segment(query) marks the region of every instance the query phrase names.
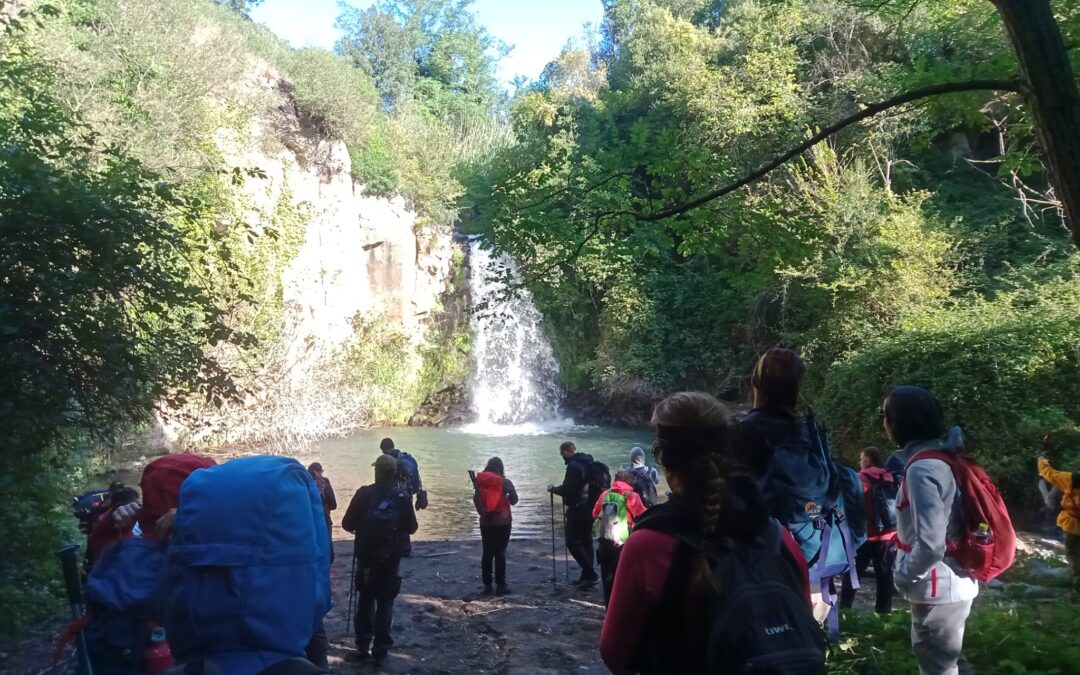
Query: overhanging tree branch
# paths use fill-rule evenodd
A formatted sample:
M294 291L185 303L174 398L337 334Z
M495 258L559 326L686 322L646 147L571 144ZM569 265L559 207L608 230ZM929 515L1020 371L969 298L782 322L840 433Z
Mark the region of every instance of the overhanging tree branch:
M945 83L914 89L886 100L866 105L860 111L848 116L821 130L803 142L769 161L736 181L694 198L686 202L648 213L622 211L611 215L631 215L641 221L654 222L685 213L729 194L759 179L833 135L847 127L888 110L930 97L946 94L975 91L1006 91L1020 93L1023 85L1020 79L1006 80L975 80L963 82Z

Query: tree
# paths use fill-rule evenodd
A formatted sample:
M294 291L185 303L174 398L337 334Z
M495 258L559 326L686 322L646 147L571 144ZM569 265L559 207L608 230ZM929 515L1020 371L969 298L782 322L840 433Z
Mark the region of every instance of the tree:
M1020 68L1021 79L1017 82L996 82L944 83L902 93L886 101L869 106L839 123L830 125L824 132L780 155L774 160L732 182L680 203L647 213L631 214L646 221L660 220L688 212L722 197L756 180L852 123L925 98L974 89L1016 90L1022 94L1031 112L1048 176L1076 245L1080 248L1080 132L1080 90L1077 86L1068 53L1049 0L990 0L1001 14ZM908 5L912 8L918 4L916 0Z
M228 340L247 345L251 343L226 325L224 312L200 283L208 275L201 252L211 245L182 224L199 217L197 204L189 203L169 184L115 147L102 147L75 115L49 93L51 73L34 60L19 35L0 42L0 134L6 141L0 157L0 335L0 415L6 422L0 441L0 460L43 450L80 434L108 435L130 425L144 423L157 403L181 404L192 390L217 403L238 393L227 372L207 354L207 347Z
M215 0L219 3L245 16L250 14L251 9L262 4L264 0Z
M430 99L433 91L445 91L452 97L464 99L479 110L488 111L502 95L494 74L497 60L507 53L509 49L478 24L470 8L473 0L382 0L365 11L339 1L340 14L336 26L344 32L336 47L338 53L348 57L373 78L389 110L410 104L421 88Z

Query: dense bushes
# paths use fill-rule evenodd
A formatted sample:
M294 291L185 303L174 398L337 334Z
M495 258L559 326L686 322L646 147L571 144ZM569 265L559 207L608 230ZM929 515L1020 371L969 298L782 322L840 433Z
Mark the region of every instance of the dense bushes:
M928 83L1015 77L1018 67L992 5L983 0L872 7L831 0L700 2L612 0L597 41L572 44L510 107L518 142L489 161L471 186L478 233L519 260L531 290L548 319L563 370L573 385L631 399L660 396L677 388L702 388L733 398L745 395L755 355L778 342L796 347L810 363L804 394L835 429L842 451L885 442L875 412L891 386L904 382L928 385L946 401L952 419L966 427L972 445L1014 497L1034 482L1030 460L1044 431L1067 436L1077 430L1077 317L1074 249L1056 212L1042 208L1046 197L1031 126L1020 97L979 92L931 99L912 110L898 109L838 134L802 157L720 199L677 214L666 210L729 183L861 106ZM1076 2L1065 2L1062 29L1072 35Z
M1071 276L1032 288L1005 293L990 301L978 299L946 309L928 311L898 324L865 349L828 369L820 402L839 437L853 443L882 436L877 411L890 387L903 383L925 386L935 392L945 408L947 418L963 427L971 447L1012 496L1018 496L1033 483L1033 458L1037 456L1041 436L1048 432L1076 432L1080 423L1080 280ZM1080 459L1080 454L1074 446L1072 459Z

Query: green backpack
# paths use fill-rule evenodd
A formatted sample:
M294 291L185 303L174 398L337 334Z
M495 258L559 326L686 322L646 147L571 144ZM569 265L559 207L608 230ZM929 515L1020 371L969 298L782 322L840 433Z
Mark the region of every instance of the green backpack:
M630 533L626 496L613 490L609 490L603 498L599 515L594 524L594 536L598 539L611 541L620 546L625 543Z

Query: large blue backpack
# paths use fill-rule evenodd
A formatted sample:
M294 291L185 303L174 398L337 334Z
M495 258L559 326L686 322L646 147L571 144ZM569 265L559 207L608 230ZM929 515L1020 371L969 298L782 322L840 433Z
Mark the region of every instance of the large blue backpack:
M193 474L183 483L167 562L165 626L172 651L178 662L200 659L212 661L225 672L239 672L254 663L266 665L288 658L300 658L322 618L330 608L329 540L321 498L309 473L297 460L281 457L243 457Z
M787 527L802 550L810 567L811 589L821 592L823 598L831 607L828 617L828 636L835 641L839 636L838 611L832 581L834 577L847 574L854 589L860 587L855 562L856 549L866 540L866 521L861 479L855 470L839 463L831 455L827 433L809 416L800 420L791 433L772 445L772 456L766 473L759 483L771 515Z
M146 539L126 539L107 548L88 577L86 587L87 605L91 618L84 631L90 661L95 675L137 675L143 673L141 661L144 651L150 642L151 627L159 621L158 593L165 557L165 543Z

